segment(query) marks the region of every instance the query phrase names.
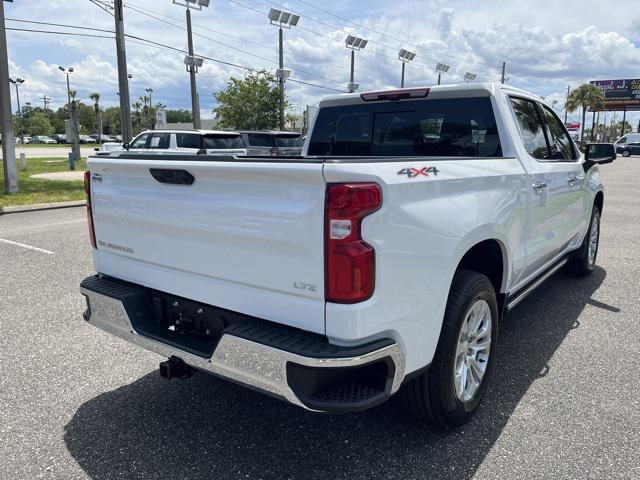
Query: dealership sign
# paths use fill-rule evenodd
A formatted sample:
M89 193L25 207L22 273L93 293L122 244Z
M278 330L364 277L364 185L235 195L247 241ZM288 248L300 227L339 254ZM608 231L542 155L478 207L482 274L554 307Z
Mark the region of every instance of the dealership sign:
M627 79L623 80L605 80L591 81L590 83L602 90L605 96L605 109L610 110L640 109L640 79Z

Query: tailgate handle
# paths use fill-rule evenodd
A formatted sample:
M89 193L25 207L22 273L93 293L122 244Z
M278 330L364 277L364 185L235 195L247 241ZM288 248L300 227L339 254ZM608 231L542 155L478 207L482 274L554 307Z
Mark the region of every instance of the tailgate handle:
M195 179L194 176L185 170L175 169L161 169L151 168L149 171L154 178L160 183L182 185L192 185Z

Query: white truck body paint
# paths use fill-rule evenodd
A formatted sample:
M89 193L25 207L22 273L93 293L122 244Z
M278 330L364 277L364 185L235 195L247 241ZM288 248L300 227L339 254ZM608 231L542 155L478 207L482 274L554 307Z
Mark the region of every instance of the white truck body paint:
M402 349L406 360L405 375L430 364L437 345L451 281L462 257L475 245L486 240L497 240L503 252L504 270L500 293L507 295L518 290L583 242L596 194L603 189L597 165L584 172L584 156L569 162L542 162L527 154L508 97L516 96L544 104L543 99L509 87L493 84L433 86L426 100L483 96L492 100L503 157L392 157L364 159L306 159L295 162L277 158L266 161L239 158L234 162L178 161L150 156L149 160L131 160L105 157L88 159L89 170L102 175L102 182L91 184L97 241L113 245L93 251L96 272L205 303L327 336L333 344L348 346L379 338L393 338ZM382 208L363 220L362 238L376 250L376 284L373 296L365 302L349 305L326 303L324 297L324 202L326 184L337 182L375 182L382 188ZM187 169L197 180L189 187L159 184L147 173L151 167ZM359 94L334 96L322 101L319 107L362 103ZM403 168L419 168L436 165L440 173L412 179L397 173ZM546 182L545 191L537 192L532 185ZM302 152L307 155L311 133ZM578 180L569 185L572 174Z

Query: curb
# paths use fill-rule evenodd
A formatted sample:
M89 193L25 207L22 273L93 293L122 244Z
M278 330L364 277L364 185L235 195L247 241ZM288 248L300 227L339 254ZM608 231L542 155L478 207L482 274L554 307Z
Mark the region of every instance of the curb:
M0 207L0 215L7 214L26 212L46 210L68 208L75 207L86 206L86 201L83 200L79 201L71 201L52 203L48 203L36 204L21 206L16 206Z

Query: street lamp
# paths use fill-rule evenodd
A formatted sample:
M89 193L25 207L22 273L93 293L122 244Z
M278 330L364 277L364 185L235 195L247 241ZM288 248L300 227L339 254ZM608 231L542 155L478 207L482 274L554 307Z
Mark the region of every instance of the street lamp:
M416 53L408 51L404 49L401 49L398 54L399 59L402 63L401 84L401 88L404 88L405 80L405 68L406 64L412 61L416 57Z
M446 73L450 70L450 66L442 63L437 63L436 68L436 73L438 73L438 85L442 84L441 83L441 75Z
M185 56L185 64L190 75L191 96L192 104L192 116L194 129L201 129L200 110L197 92L196 79L197 68L202 66L202 58L196 58L194 54L192 29L191 20L191 8L200 11L210 6L211 0L173 0L173 4L186 7L186 15L188 39L188 52L189 62Z
M469 82L474 81L477 77L477 75L469 72L466 72L464 76L464 78L465 82Z
M74 72L74 68L66 68L62 66L57 67L66 75L67 85L68 102L69 124L69 129L72 133L73 146L72 149L74 162L81 160L81 154L79 144L79 133L77 123L75 120L75 111L71 104L71 95L69 75ZM70 165L72 169L76 169L73 162Z
M270 24L279 28L279 67L276 71L275 75L278 81L279 85L280 104L279 109L279 127L282 132L285 127L285 81L290 75L290 70L284 68L283 28L290 29L298 24L300 16L293 13L273 8L271 8L268 14Z
M57 67L66 75L67 84L68 102L68 107L70 110L71 101L70 90L70 86L69 75L75 71L72 67L67 69L67 68L61 66Z
M351 60L350 81L348 85L348 91L351 93L355 92L358 88L359 84L355 83L354 77L355 61L355 51L364 49L368 43L368 40L352 35L348 35L345 41L345 47L351 50Z
M24 141L23 124L22 115L20 103L19 90L19 86L26 81L21 78L16 78L15 80L9 77L9 81L14 84L16 92L19 123L20 142L24 145Z

